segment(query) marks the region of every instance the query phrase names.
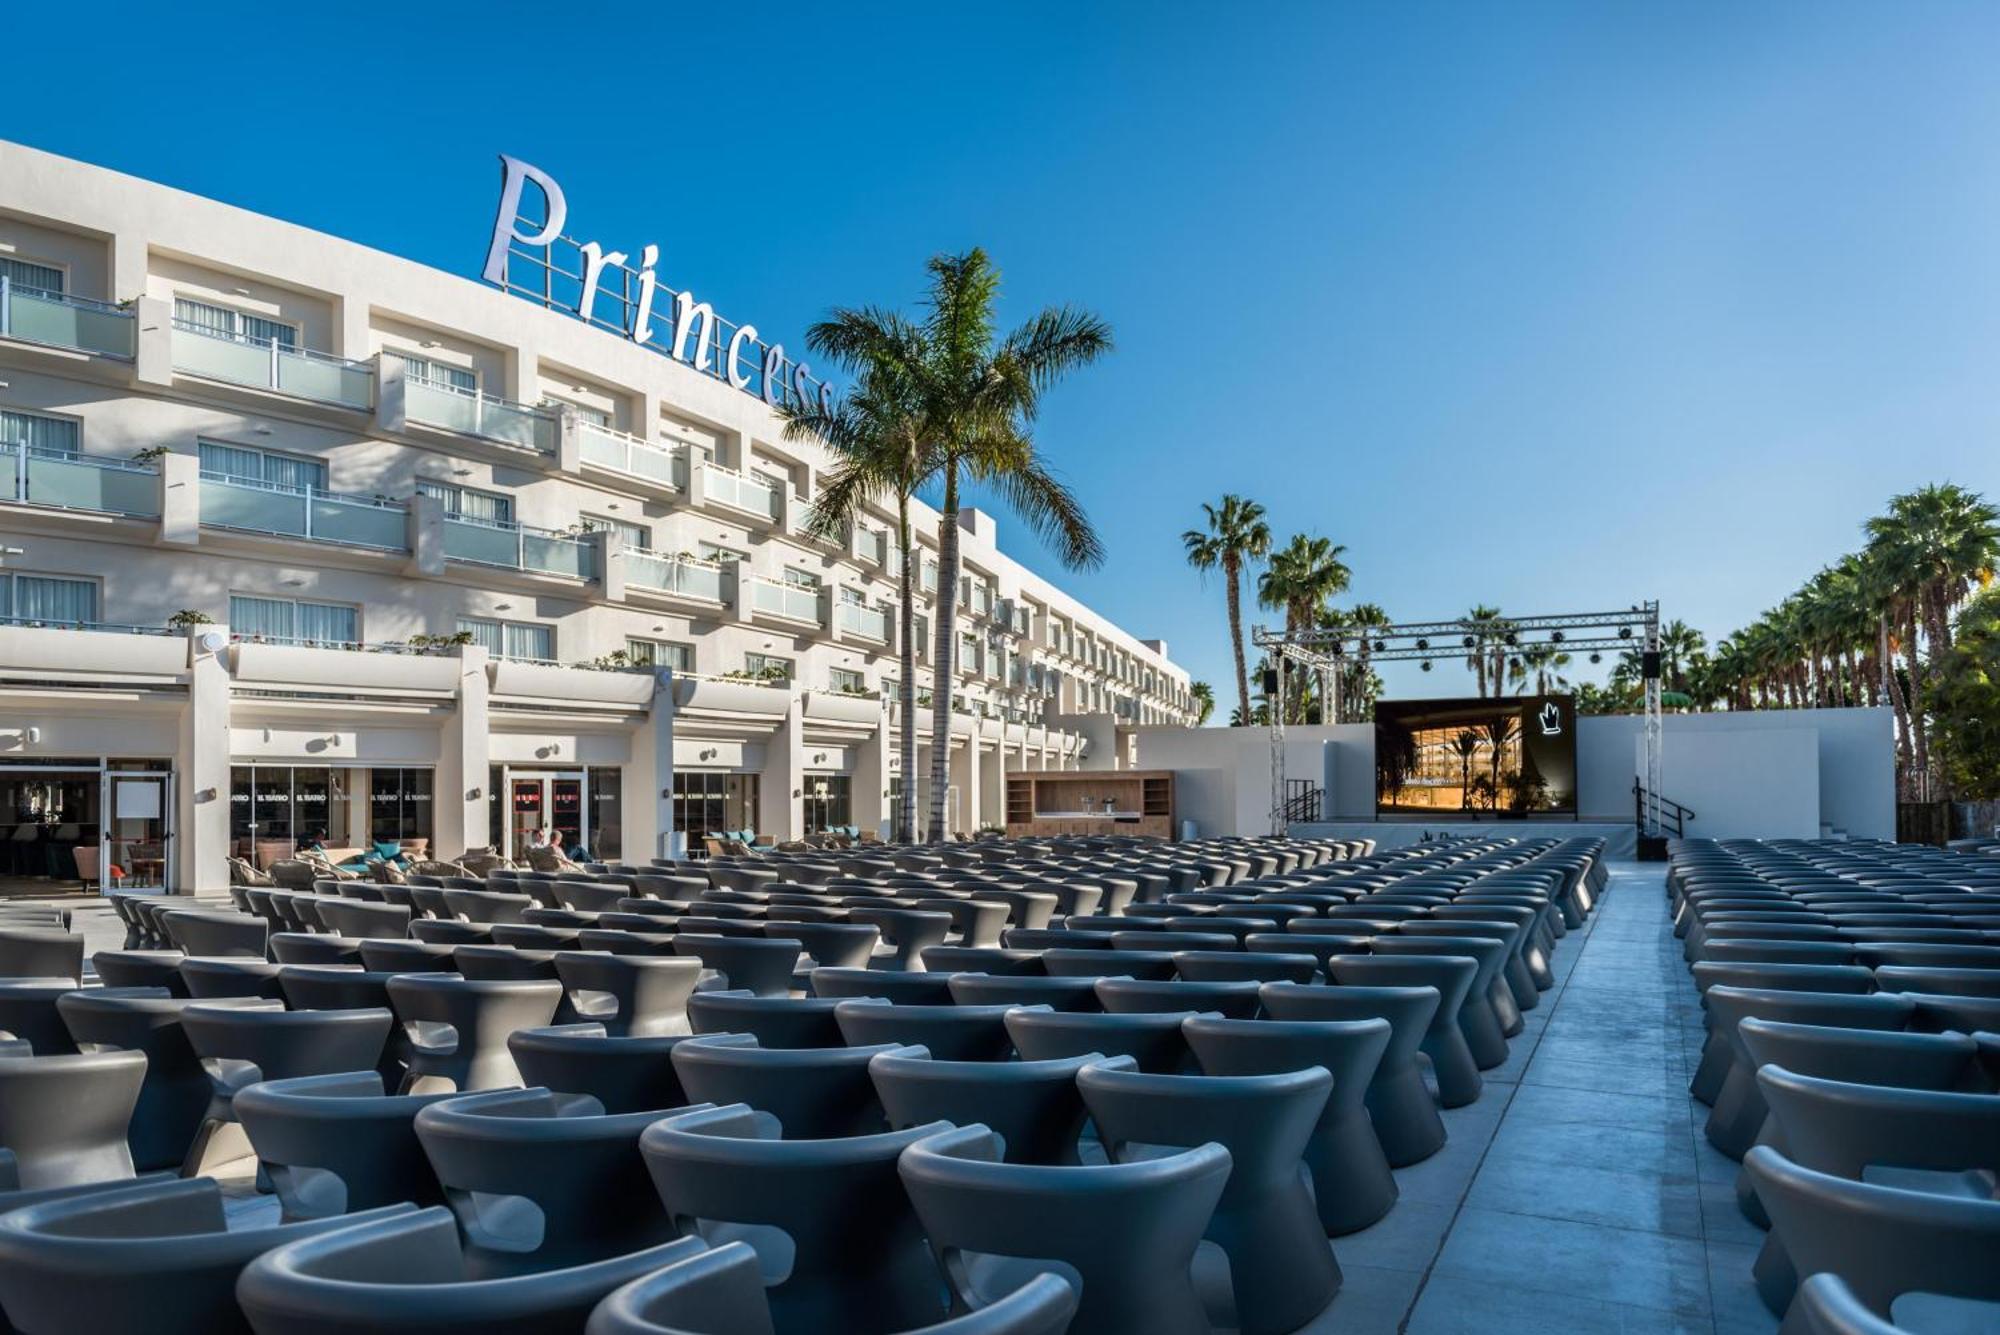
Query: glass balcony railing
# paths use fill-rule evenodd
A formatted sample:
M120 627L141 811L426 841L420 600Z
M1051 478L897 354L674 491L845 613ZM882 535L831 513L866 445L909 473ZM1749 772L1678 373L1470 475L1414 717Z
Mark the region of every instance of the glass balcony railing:
M406 503L281 485L259 480L206 472L200 478L200 519L203 527L269 534L388 551L408 551L408 515Z
M274 340L262 343L216 332L176 319L172 334L172 359L175 372L275 391L295 397L366 412L373 409L375 399L373 367L318 352L283 347Z
M579 428L579 454L582 463L603 468L685 492L688 484L688 466L684 449L659 444L585 421Z
M444 519L444 551L447 559L473 564L557 575L578 580L596 579L596 547L567 534L515 524L507 524L448 515Z
M860 558L880 566L888 566L891 549L889 535L882 530L864 529L858 534L857 545Z
M890 637L890 615L888 609L843 602L838 609L838 625L843 632L854 634L886 643Z
M664 556L627 548L624 553L626 584L640 589L681 595L720 603L725 601L725 581L729 573L722 565L682 556Z
M9 279L0 276L0 337L66 348L132 361L136 351L136 323L133 312L109 303L13 285Z
M820 594L817 588L754 577L749 581L752 610L803 622L820 623Z
M405 415L408 420L543 453L555 453L558 426L554 412L422 377L405 376Z
M705 494L707 499L762 517L774 519L779 515L779 491L776 482L757 475L739 473L712 463L705 466Z
M128 461L36 448L16 443L0 444L0 499L37 506L152 518L161 514L159 474L150 467Z

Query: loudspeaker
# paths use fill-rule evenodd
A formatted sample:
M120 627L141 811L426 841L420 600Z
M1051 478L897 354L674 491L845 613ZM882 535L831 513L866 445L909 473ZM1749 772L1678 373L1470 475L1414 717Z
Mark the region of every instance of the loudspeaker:
M1647 680L1654 680L1660 678L1662 674L1662 654L1658 651L1647 651L1642 654L1642 677Z
M1263 675L1263 693L1267 696L1275 696L1279 688L1279 675L1277 670L1272 668L1265 668Z

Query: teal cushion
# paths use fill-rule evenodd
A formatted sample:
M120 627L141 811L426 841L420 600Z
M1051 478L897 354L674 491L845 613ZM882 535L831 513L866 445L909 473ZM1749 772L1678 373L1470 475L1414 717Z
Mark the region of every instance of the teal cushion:
M402 855L402 849L400 843L396 841L382 841L378 840L373 843L373 851L376 857L385 860L392 860L399 859Z

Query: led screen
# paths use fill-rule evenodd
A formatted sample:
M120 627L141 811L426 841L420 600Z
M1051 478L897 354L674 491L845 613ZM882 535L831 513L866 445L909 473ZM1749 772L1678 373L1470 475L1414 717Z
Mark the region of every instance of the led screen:
M1376 816L1466 820L1574 818L1576 814L1575 710L1573 696L1528 696L1524 697L1381 701L1376 703Z

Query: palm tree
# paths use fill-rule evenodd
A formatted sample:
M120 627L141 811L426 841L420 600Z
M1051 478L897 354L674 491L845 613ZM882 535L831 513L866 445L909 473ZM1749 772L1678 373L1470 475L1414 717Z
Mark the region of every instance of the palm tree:
M1284 613L1287 634L1315 627L1324 616L1328 599L1346 590L1352 573L1338 558L1346 549L1325 538L1295 535L1287 546L1273 554L1257 585L1259 606ZM1306 720L1307 692L1301 688L1292 701L1289 722Z
M1479 696L1483 698L1488 695L1489 647L1501 634L1502 623L1500 609L1481 604L1471 608L1461 621L1468 633L1466 664L1475 674ZM1503 677L1496 672L1492 684L1492 694L1499 695Z
M917 332L901 315L873 310L839 310L806 333L814 352L858 376L854 387L832 407L806 398L781 408L788 438L815 437L825 442L837 460L816 498L806 525L810 536L838 541L869 505L892 497L897 511L899 751L903 781L893 822L896 842L912 842L915 830L917 754L915 656L914 545L910 515L913 497L927 477L928 463L922 407L912 371L923 351Z
M1558 671L1572 663L1572 656L1553 644L1543 643L1524 647L1517 660L1520 678L1524 685L1532 675L1536 695L1548 695L1552 684L1559 689L1567 684Z
M1193 681L1190 686L1190 695L1196 706L1196 726L1205 725L1214 711L1215 703L1213 688L1205 681Z
M1471 763L1482 741L1479 734L1471 730L1465 730L1455 734L1450 744L1452 750L1461 760L1461 810L1470 809L1471 795Z
M1103 561L1103 546L1073 493L1044 467L1029 433L1044 392L1070 371L1092 363L1112 348L1110 328L1097 317L1070 307L1048 307L1005 337L996 337L995 312L1001 277L982 249L975 248L960 255L936 255L928 264L931 282L918 330L924 353L914 370L935 479L941 483L939 577L935 610L932 773L929 838L944 840L954 657L957 648L956 605L960 573L959 514L962 485L976 482L996 492L1068 569L1094 567Z
M1660 648L1662 672L1668 688L1678 692L1687 692L1687 672L1705 649L1705 636L1676 618L1660 629Z
M1347 712L1356 722L1372 716L1372 705L1380 684L1372 669L1373 638L1364 635L1360 641L1356 664L1351 670L1354 675L1354 686L1343 691L1343 702L1349 702ZM1360 603L1345 614L1344 622L1348 626L1365 631L1393 624L1389 615L1376 603Z
M1221 569L1225 582L1227 612L1236 678L1238 705L1235 717L1247 725L1252 716L1241 621L1240 582L1246 563L1265 558L1271 547L1271 534L1261 504L1227 493L1218 505L1202 504L1208 528L1187 530L1181 535L1190 565L1200 572Z

